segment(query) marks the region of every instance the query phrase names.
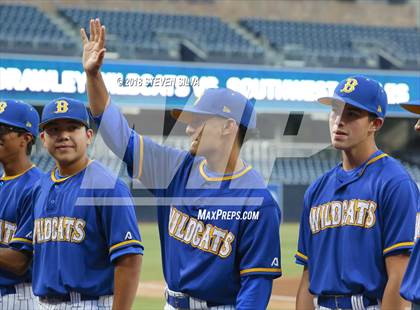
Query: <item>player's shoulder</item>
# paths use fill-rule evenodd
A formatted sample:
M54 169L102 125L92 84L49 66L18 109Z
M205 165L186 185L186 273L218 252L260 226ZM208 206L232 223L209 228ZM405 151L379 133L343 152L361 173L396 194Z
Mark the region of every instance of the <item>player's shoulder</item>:
M259 189L266 188L266 185L264 179L260 173L254 168L253 169L252 165L246 164L246 167L241 171L243 172L238 173L235 178L233 184L239 188Z
M376 165L372 165L374 169L382 171L381 172L380 177L388 179L395 179L396 177L401 178L411 178L408 172L401 162L397 159L387 154L384 154L386 155L379 160L378 161Z
M31 187L41 179L44 174L44 172L37 167L33 167L30 169L19 178L19 181L27 187Z
M87 167L83 176L83 187L89 187L91 184L91 188L96 189L122 190L128 190L128 187L124 181L116 175L108 168L98 161L94 159Z

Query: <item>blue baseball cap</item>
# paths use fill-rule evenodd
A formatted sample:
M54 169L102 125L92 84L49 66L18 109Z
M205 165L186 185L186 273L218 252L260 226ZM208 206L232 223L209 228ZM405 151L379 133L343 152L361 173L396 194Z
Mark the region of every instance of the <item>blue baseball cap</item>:
M336 102L346 103L372 113L376 115L380 118L385 118L388 102L386 93L382 85L377 81L364 76L359 75L349 77L339 83L335 89L333 97L323 97L318 99L319 102L327 105L331 105Z
M201 97L198 98L192 106L181 109L175 109L171 110L172 117L185 123L189 123L191 120L192 114L196 114L214 116L219 116L225 118L231 118L235 120L237 124L240 124L249 129L256 129L256 114L254 106L254 101L249 99L237 92L227 88L212 88L206 90Z
M75 120L81 123L87 127L89 127L89 118L87 110L84 103L80 101L69 98L63 98L55 99L46 105L45 106L42 112L41 123L40 125L41 129L48 123L54 120L64 119Z
M12 100L0 100L0 123L4 124L25 130L33 135L33 137L37 137L38 133L39 123L39 117L38 113L35 108L25 102Z
M408 111L416 114L420 114L420 100L416 100L415 101L404 103L402 103L399 105Z

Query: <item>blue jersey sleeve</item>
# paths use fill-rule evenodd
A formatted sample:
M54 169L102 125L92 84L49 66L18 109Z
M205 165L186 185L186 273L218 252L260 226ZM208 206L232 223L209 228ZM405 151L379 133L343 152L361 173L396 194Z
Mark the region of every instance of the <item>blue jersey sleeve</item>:
M419 193L416 185L412 180L407 178L408 179L394 181L384 193L384 198L379 206L383 219L383 233L384 231L383 253L385 256L404 251L411 250L414 244L412 237L414 235L416 214Z
M128 173L133 177L140 179L145 186L150 189L161 189L167 187L175 174L177 169L187 154L188 152L161 145L142 135L137 134L134 130L130 128L127 121L117 106L110 102L102 115L94 118L100 133L106 144L113 152L127 164Z
M131 195L127 187L119 180L116 185L115 190L111 191L107 191L110 199L114 199L124 201L123 204L117 201L114 203L98 207L101 215L101 221L103 225L105 237L109 248L110 261L114 262L117 257L128 254L143 254L144 249L142 244L132 200Z
M259 213L258 220L252 220L244 222L244 228L240 236L241 239L238 242L238 252L240 261L239 266L241 276L256 275L263 275L276 278L281 276L280 236L280 210L277 204L271 199L270 203L255 210Z
M245 276L241 278L241 287L237 297L236 306L236 310L263 310L267 309L267 306L270 299L272 288L272 284L273 280L269 277L259 276Z
M10 243L10 247L16 250L22 251L26 251L33 252L33 227L34 223L33 214L33 202L37 199L37 195L38 191L36 184L33 189L28 191L27 195L24 196L26 197L22 200L22 204L18 208L16 228L16 231Z
M309 196L308 191L305 194L303 208L301 216L299 231L298 243L298 247L297 252L295 255L296 263L301 265L306 266L308 262L309 245L309 241L311 237L311 233L309 225L309 215L308 211L309 209L308 196Z

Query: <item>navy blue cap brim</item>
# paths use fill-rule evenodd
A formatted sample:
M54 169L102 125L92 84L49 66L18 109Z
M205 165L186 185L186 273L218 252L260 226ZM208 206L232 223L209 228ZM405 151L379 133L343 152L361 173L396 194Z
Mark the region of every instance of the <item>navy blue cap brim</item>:
M22 129L33 135L33 133L28 130L28 129L24 127L18 126L15 124L6 120L2 119L0 119L0 124L4 124L14 127Z
M416 114L420 114L420 102L418 103L408 103L400 104L404 109L408 111Z
M86 122L79 119L76 119L72 117L68 117L58 116L60 117L56 117L49 119L46 121L40 123L39 126L42 129L49 123L53 121L60 120L71 120L76 121L84 125L89 128L90 128L89 124Z
M333 105L334 103L349 104L356 107L374 114L381 118L383 118L383 117L378 115L377 111L372 110L368 109L363 105L349 98L336 96L332 96L334 97L322 97L318 99L318 103L319 102L326 105Z
M210 112L206 112L198 110L193 107L186 107L188 108L180 109L172 109L170 112L171 116L175 119L183 123L188 124L191 122L193 114L209 116L216 116L216 114Z

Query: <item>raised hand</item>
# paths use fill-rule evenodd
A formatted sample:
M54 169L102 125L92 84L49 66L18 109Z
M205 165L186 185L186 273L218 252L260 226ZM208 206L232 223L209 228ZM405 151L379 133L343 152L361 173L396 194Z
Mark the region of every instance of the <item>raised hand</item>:
M105 45L105 26L101 25L100 21L98 18L94 20L92 18L90 21L90 38L88 38L84 28L80 28L80 32L83 45L83 56L82 60L84 69L87 75L96 75L99 71L103 61L106 50L104 47Z

